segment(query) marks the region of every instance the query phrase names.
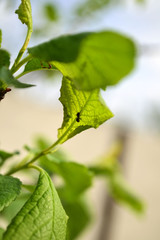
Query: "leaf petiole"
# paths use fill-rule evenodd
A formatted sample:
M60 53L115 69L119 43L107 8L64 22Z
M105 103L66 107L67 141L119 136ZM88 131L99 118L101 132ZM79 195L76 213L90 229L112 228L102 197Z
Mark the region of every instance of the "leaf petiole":
M21 66L22 66L30 60L33 58L31 57L33 56L29 55L27 56L21 61L16 65L11 68L11 70L12 74L13 74L19 70Z
M12 74L16 72L23 64L28 61L28 60L26 61L26 58L30 57L29 58L29 61L31 57L30 55L28 56L25 58L20 62L21 59L23 54L24 54L25 51L27 47L31 37L32 31L32 29L28 29L26 38L24 43L18 54L18 55L11 69Z
M54 143L49 147L39 153L35 156L28 162L24 164L20 164L16 167L7 172L5 175L10 175L23 169L25 169L29 167L30 167L30 165L36 161L41 157L53 152L57 151L57 148L56 148L59 144L63 143L63 138L64 140L66 136L75 123L77 121L75 120L74 120L67 130L65 132L60 138L59 137L55 143Z

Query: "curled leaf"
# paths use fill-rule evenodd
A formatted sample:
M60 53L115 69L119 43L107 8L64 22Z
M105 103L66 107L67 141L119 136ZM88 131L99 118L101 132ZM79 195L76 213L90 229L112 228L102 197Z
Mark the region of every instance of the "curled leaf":
M62 126L59 130L58 133L58 137L62 139L61 143L81 132L87 129L92 128L96 128L107 120L114 116L113 115L109 109L105 104L101 98L100 93L98 89L90 91L91 92L85 91L77 90L74 86L72 81L66 78L63 78L61 90L61 95L60 100L63 105L64 111L64 117Z
M21 3L19 7L15 12L17 15L18 13L18 16L22 23L27 25L29 27L27 28L32 28L32 12L31 7L30 0L21 0Z

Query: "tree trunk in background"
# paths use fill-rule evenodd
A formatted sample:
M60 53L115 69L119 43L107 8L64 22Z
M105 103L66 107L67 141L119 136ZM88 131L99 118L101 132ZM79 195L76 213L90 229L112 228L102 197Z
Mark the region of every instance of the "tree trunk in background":
M99 237L98 240L112 240L112 233L114 226L114 218L116 214L115 209L115 204L114 200L110 196L106 194L104 198L104 203L102 213L102 222L99 233ZM128 137L128 133L126 130L122 129L117 129L116 140L121 141L123 145L123 148L120 156L119 157L119 161L122 167L122 169L124 169L124 165L125 155L127 147Z

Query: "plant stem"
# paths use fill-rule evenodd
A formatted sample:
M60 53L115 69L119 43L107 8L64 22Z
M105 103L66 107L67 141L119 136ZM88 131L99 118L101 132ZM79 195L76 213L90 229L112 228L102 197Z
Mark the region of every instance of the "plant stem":
M14 67L14 72L11 73L14 73L18 71L16 70L20 70L18 69L27 62L33 58L31 57L33 56L29 55L27 56ZM17 80L19 77L20 76L17 76ZM21 74L20 73L20 75L21 75Z
M39 153L35 156L28 162L22 165L20 165L12 169L6 173L6 175L10 175L16 172L29 167L29 165L33 163L41 157L46 155L52 152L52 153L57 150L54 148L60 144L62 144L65 137L70 130L73 126L75 124L76 120L74 120L69 127L59 139L49 147Z
M18 64L20 61L22 57L22 56L24 53L27 47L31 37L32 31L32 27L31 29L29 28L28 27L27 35L24 43L18 54L18 55L11 69L12 74L16 72L24 63L19 66L19 64ZM21 62L23 62L22 60Z

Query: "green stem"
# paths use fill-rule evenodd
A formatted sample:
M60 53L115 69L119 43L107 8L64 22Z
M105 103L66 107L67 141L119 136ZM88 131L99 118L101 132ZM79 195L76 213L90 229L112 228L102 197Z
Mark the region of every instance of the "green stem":
M21 73L14 78L18 79L27 74L28 73L23 72Z
M31 57L33 56L29 55L27 56L15 66L14 70L16 70L12 73L17 72L18 69L19 71L19 68L25 64L27 62L33 58ZM16 77L18 80L19 76L19 75ZM20 74L21 76L22 74L23 73Z
M11 69L12 74L16 72L19 68L17 68L17 66L21 59L27 47L31 37L32 31L32 27L31 29L29 28L28 27L27 35L24 43L18 54L18 55ZM23 65L22 63L21 67Z
M64 142L64 139L70 130L73 126L75 124L76 120L74 120L69 127L59 139L49 147L44 150L31 159L30 161L23 165L20 165L12 169L6 173L6 175L10 175L16 172L29 167L29 165L33 163L41 157L46 155L52 152L52 154L54 150L56 151L55 147Z

